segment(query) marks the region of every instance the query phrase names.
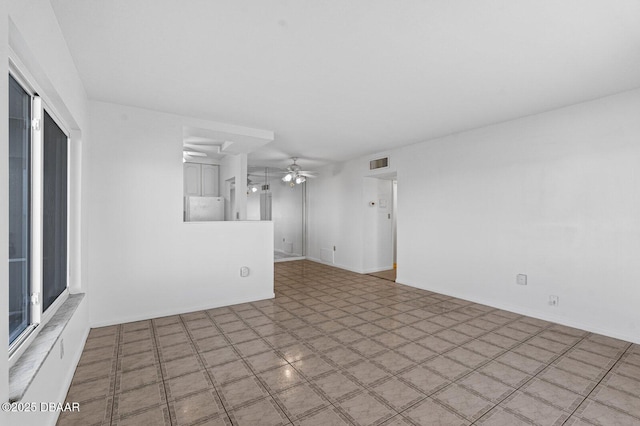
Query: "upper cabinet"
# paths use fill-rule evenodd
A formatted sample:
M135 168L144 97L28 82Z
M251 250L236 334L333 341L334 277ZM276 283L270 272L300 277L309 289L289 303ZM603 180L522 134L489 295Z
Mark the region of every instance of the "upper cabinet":
M202 196L208 196L215 197L219 196L219 185L218 181L219 171L219 166L213 165L201 164L201 188Z
M219 178L219 166L207 164L187 163L183 163L184 169L184 196L206 196L215 197L219 196L219 186L218 182Z
M184 196L201 196L201 165L193 163L184 163Z

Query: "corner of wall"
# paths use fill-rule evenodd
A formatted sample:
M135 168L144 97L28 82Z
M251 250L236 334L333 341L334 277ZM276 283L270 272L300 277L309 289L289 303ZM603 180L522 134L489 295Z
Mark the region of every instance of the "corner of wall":
M89 308L86 297L80 304L59 338L57 343L47 357L21 401L25 403L56 403L64 401L82 353L89 332L88 319ZM14 424L24 426L31 426L54 425L60 413L57 411L37 410L33 412L15 412L10 413L8 422L3 424ZM64 344L64 350L60 346Z
M3 206L8 206L8 173L4 172L8 169L8 159L7 155L0 155L0 168L3 172L0 176L0 204L4 207L0 211L0 241L5 242L9 240L8 229L8 209ZM7 0L0 0L0 19L3 23L0 27L0 71L0 75L7 76L8 72L8 32L7 28L8 14ZM8 135L8 120L3 117L8 117L8 86L5 79L5 84L0 84L0 118L0 133L4 137L0 137L0 152L8 153L8 138L3 135ZM8 402L9 390L9 376L8 351L4 350L0 356L0 403ZM9 342L8 332L9 328L8 320L9 316L8 297L0 297L0 341ZM5 295L9 294L8 283L8 262L0 262L0 294ZM8 259L8 245L4 242L0 247L0 259ZM0 424L9 424L7 412L0 410Z

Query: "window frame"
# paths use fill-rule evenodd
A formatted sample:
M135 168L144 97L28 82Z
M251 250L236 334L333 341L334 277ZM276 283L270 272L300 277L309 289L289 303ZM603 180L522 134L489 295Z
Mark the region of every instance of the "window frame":
M31 130L29 144L29 179L28 183L29 187L29 199L28 222L27 226L29 234L29 258L28 273L29 299L34 290L33 285L33 233L33 229L32 225L33 221L33 166L33 133ZM29 312L29 323L25 329L16 337L14 341L9 344L9 353L10 357L17 348L24 343L35 329L35 325L33 319L33 306L30 301L30 307ZM34 98L34 91L32 87L25 83L25 79L20 74L16 74L10 66L8 75L12 77L30 98L29 120L33 120Z
M70 244L71 224L70 220L71 200L71 132L53 106L38 94L37 86L31 83L36 80L26 72L14 55L9 55L9 66L8 73L22 88L31 98L30 180L30 202L29 223L31 252L30 253L30 315L29 324L26 328L12 343L8 345L9 368L15 363L34 340L40 331L69 296L71 255ZM66 136L66 159L67 163L66 174L66 279L66 286L62 292L47 309L43 312L43 278L42 274L43 264L43 228L44 142L44 115L45 111ZM37 303L33 303L32 296L35 292L37 296ZM35 120L39 120L37 128L34 126Z
M44 113L46 112L53 121L66 136L66 215L66 237L65 252L66 250L65 278L65 288L49 306L46 310L42 309L43 305L42 296L39 301L41 318L41 323L45 324L69 295L70 267L70 232L71 224L69 219L71 208L70 202L71 194L71 175L70 171L71 157L70 149L71 143L71 133L46 102L42 101L42 116L40 126L42 135L41 146L43 150L43 162L41 171L44 179ZM43 293L44 280L40 281L40 297ZM42 267L42 255L40 261L40 267ZM41 242L44 236L42 233Z

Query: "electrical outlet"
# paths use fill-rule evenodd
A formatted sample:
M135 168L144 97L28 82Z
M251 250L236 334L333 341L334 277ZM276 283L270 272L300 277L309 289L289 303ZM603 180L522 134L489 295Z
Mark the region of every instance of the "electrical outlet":
M248 267L244 266L240 268L240 275L241 277L245 277L249 276L250 271Z
M555 295L550 295L549 298L549 302L548 302L550 306L558 306L559 302L559 297Z
M516 277L516 284L521 285L527 285L527 275L523 274L518 274Z

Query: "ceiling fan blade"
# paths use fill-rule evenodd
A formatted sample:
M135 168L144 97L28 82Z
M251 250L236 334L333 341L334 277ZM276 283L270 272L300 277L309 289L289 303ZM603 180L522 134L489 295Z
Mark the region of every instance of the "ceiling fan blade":
M205 151L215 153L220 153L220 146L216 145L193 144L184 144L183 146L183 150L200 151Z
M183 151L184 154L188 156L197 157L207 157L207 154L203 152L189 151Z
M194 136L188 136L190 137L183 138L183 143L188 144L192 144L213 145L221 145L224 141L220 141L209 138Z

